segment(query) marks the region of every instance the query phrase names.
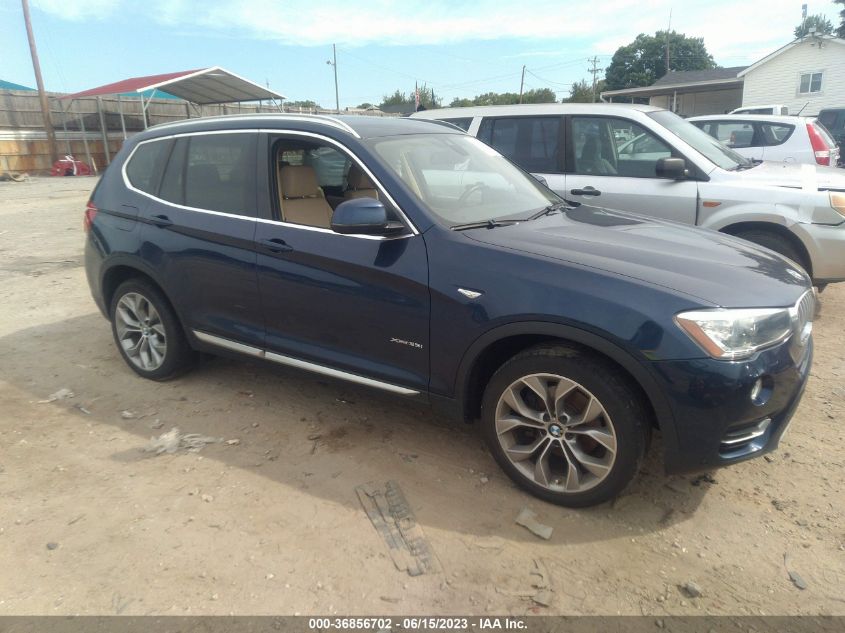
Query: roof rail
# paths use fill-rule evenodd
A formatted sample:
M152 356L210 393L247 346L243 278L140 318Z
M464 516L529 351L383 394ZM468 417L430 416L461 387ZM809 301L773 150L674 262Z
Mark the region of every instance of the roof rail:
M337 118L326 115L320 115L289 113L246 113L243 114L219 115L194 119L186 119L158 124L150 128L161 129L161 128L219 119L244 119L267 118L296 121L307 121L315 123L327 125L344 131L352 135L356 138L362 138L351 126Z

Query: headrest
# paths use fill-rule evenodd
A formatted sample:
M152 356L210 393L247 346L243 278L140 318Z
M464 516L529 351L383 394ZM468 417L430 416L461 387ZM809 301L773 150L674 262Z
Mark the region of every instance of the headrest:
M350 168L347 177L348 189L355 191L360 190L375 189L375 185L366 173L357 165L353 164Z
M285 199L307 198L314 197L321 197L321 191L317 179L316 173L313 167L305 165L297 166L289 166L281 167L279 174L282 193Z

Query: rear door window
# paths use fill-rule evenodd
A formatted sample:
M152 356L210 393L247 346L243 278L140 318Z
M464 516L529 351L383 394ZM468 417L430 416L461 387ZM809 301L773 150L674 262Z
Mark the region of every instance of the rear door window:
M439 119L456 126L467 132L472 122L472 117L465 117L463 118L457 118Z
M527 171L533 173L562 173L561 147L561 118L552 116L536 117L484 118L479 129L478 137Z
M240 215L254 216L256 204L256 144L257 134L247 133L220 133L188 136L184 172L184 205L191 207Z
M170 139L153 141L140 144L133 153L131 158L126 166L126 175L132 186L139 190L152 195L156 194L163 167L171 144Z

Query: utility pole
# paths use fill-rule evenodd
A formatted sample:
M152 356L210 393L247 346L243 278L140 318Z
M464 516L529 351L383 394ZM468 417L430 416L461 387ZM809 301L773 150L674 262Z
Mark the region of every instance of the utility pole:
M333 66L334 76L335 89L336 101L336 112L340 114L339 102L338 89L337 68L336 51L336 46L337 45L333 44L333 60L325 62L329 65Z
M595 103L596 101L597 75L598 71L597 63L598 65L598 59L596 55L590 60L592 67L588 70L592 75L592 102Z
M521 80L520 84L519 99L518 104L522 104L523 93L524 83L524 79L526 67L527 66L523 65L522 70Z
M672 10L670 7L669 21L666 33L666 74L670 73L670 40L671 26Z
M48 99L44 88L34 34L32 28L28 0L22 0L22 5L24 18L29 44L42 113L44 126L46 131L50 152L51 166L58 158L55 133L52 124L49 107Z

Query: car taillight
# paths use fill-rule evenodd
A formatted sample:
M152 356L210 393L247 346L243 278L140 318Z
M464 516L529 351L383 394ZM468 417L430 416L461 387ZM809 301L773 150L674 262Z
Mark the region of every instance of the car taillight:
M93 202L89 200L86 206L84 214L83 227L86 233L90 230L94 220L98 211L97 207L95 206Z
M825 141L813 123L807 123L807 130L815 158L816 164L830 166L831 148Z

